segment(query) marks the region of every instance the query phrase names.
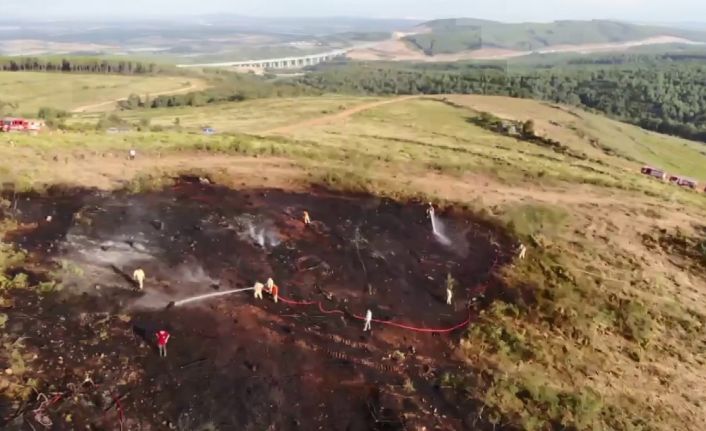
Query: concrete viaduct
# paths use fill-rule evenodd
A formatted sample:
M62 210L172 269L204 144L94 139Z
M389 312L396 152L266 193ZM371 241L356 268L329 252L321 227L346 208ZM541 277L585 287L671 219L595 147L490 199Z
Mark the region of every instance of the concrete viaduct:
M241 61L233 62L194 64L177 65L183 68L208 67L233 68L251 69L295 69L317 64L328 61L345 55L348 50L338 50L328 52L303 56Z

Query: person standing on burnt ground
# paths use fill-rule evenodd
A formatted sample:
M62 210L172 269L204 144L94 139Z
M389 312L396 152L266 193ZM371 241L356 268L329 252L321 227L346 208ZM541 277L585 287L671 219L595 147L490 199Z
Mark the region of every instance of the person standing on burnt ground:
M435 214L435 210L433 205L432 202L428 202L428 205L426 211L427 214L430 219L433 219Z
M447 273L447 276L445 284L446 286L446 299L447 305L452 305L454 291L456 284L456 280L452 277L450 273Z
M309 227L311 223L311 219L309 214L307 210L303 211L303 222L305 226L305 227Z
M143 290L144 286L145 273L144 272L141 268L137 268L133 273L133 279L137 284L139 290Z
M157 332L156 335L157 343L160 356L166 358L167 354L167 344L170 338L170 333L163 329Z
M271 294L275 303L278 303L279 292L279 288L278 287L274 282L272 278L268 278L266 285L266 289L269 294Z
M364 327L363 331L366 332L371 331L372 316L372 312L369 308L366 313Z
M263 290L265 286L261 283L256 281L253 286L254 290L254 298L257 299L263 299Z

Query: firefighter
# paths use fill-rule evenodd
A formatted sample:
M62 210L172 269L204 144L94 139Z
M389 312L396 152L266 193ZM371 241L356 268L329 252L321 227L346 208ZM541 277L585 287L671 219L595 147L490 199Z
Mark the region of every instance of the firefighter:
M369 308L366 313L364 327L364 332L369 331L371 331L372 313L372 312Z
M309 215L308 211L303 211L303 221L305 225L305 226L309 226L311 223L310 215Z
M447 273L446 285L447 301L447 305L452 305L453 293L456 282L453 278L450 273L448 275Z
M134 160L136 157L136 150L134 149L130 149L129 152L129 160Z
M272 278L268 278L266 285L267 292L271 294L275 303L278 303L278 291L279 291L278 287L274 282Z
M133 273L133 280L137 282L139 289L139 290L143 290L144 286L145 273L144 272L141 268L137 268Z
M160 357L167 357L167 344L171 335L165 330L161 330L156 333L157 343L159 351Z
M262 294L264 286L263 284L259 282L255 282L254 286L254 297L257 299L263 299L263 294Z
M426 211L426 212L429 217L429 218L433 218L435 214L435 210L433 204L430 202L428 202L428 207Z
M518 250L518 256L520 260L523 260L525 258L527 250L526 246L524 244L520 243Z

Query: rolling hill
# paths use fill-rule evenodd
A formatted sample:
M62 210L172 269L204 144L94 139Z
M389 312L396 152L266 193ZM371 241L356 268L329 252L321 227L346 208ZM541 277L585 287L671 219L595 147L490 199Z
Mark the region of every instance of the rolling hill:
M695 430L706 421L706 379L703 334L706 323L706 195L640 174L643 162L705 182L706 151L701 144L653 133L566 105L496 96L446 94L393 97L326 94L154 109L139 108L112 113L131 130L111 134L96 125L102 114L74 112L62 133L0 134L0 181L6 189L0 233L0 344L0 427L40 417L78 429L94 423L158 428L166 419L184 429L208 429L215 419L233 429L261 429L261 421L249 411L268 411L278 401L278 416L266 419L280 430L337 429L326 414L303 415L299 412L344 410L347 429L369 429L370 401L429 429L587 430ZM281 302L255 301L251 295L216 299L207 307L162 309L171 300L213 290L212 280L255 278L279 263L277 277L285 293ZM527 246L527 257L491 268L493 273L458 285L456 304L448 309L443 294L451 270L482 267L505 244L486 232L486 224L512 238L510 255L519 242ZM402 223L400 236L436 241L420 203L434 202L444 226L463 232L453 247L426 252L397 247L389 227ZM23 107L53 88L75 88L77 79L100 86L83 75L15 73L1 78L26 81L27 92L17 93L16 103ZM362 326L338 309L362 309L363 300L376 306L398 295L427 299L434 312L415 304L415 313L400 313L407 299L380 308L373 333L360 337ZM142 322L166 322L177 336L167 361L134 334ZM252 221L275 216L284 241L265 252L245 235ZM121 271L150 264L150 284L138 295ZM366 270L375 276L372 292L360 285L328 298L328 291L347 279L363 281ZM487 117L511 123L534 121L531 135L488 126ZM435 319L465 318L452 335L421 332L445 331ZM115 382L116 400L88 402ZM314 225L307 229L297 220L301 209L311 210ZM421 276L396 290L388 286L417 270ZM464 256L464 265L433 260L436 256ZM342 207L365 218L354 221L334 213ZM68 109L74 102L59 94L52 103ZM486 241L496 247L487 251L465 247ZM301 387L307 387L309 407L301 408ZM278 199L267 211L255 206L267 199ZM328 264L340 251L350 263ZM96 88L85 88L85 97L98 101ZM386 393L370 395L371 380ZM217 128L214 135L200 133L204 124ZM316 201L323 196L344 196L339 201ZM340 277L349 265L357 277ZM225 213L234 202L242 213ZM16 414L22 405L32 417ZM232 253L243 243L248 253ZM47 338L64 344L46 347ZM336 234L348 242L331 243ZM47 402L36 392L53 394Z
M58 74L34 72L0 72L0 91L3 95L1 100L7 104L4 114L23 115L36 115L37 110L42 107L49 107L73 111L97 111L112 110L118 99L126 98L130 93L155 95L168 94L176 94L203 88L207 85L201 79L165 76L130 76L87 74L64 74L58 79Z
M429 21L419 26L420 32L406 36L403 41L430 56L442 54L452 54L464 51L492 48L519 51L532 51L555 46L601 44L616 44L660 38L669 38L673 41L696 42L706 42L706 33L697 31L664 27L638 25L620 22L599 20L585 21L559 21L548 23L507 23L466 18Z

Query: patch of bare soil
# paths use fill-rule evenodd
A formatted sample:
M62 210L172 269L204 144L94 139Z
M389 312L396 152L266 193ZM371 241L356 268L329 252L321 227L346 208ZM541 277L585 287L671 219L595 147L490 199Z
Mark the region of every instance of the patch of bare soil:
M30 264L22 269L38 279L59 261L71 261L82 270L64 276L64 292L41 299L26 291L16 291L7 310L9 335L23 337L26 348L36 356L27 367L46 397L23 405L3 400L0 413L7 429L41 428L40 421L52 422L51 429L156 429L325 430L470 429L474 406L456 399L451 390L439 386L441 374L464 366L454 346L459 332L429 333L423 329L450 329L468 320L477 300L495 283L494 270L512 259L513 240L494 226L453 209L438 215L448 241L442 241L432 232L421 203L405 204L365 195L342 195L321 190L290 192L278 189L234 190L197 182L183 182L167 190L133 195L86 190L59 191L47 197L25 196L18 201L16 216L23 227L7 238L30 252ZM248 286L272 276L288 303L253 299L251 292L223 297L185 307L166 307L169 302L200 294ZM167 327L172 334L168 359L158 358L153 333ZM145 292L136 292L128 276L139 266L147 273ZM449 273L458 283L453 307L445 304L445 279ZM361 317L369 308L379 321L365 334ZM314 221L308 228L301 220L302 211L309 210Z

